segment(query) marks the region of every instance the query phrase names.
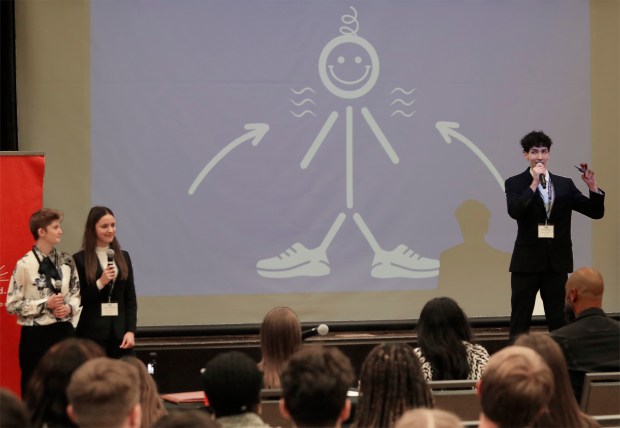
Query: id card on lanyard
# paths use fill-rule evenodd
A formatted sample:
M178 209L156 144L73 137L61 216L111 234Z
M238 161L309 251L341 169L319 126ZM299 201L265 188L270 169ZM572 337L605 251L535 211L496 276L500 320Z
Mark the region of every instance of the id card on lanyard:
M545 208L545 212L546 220L544 224L538 224L538 238L549 239L554 239L554 225L549 223L549 219L553 201L553 187L551 181L549 181L548 184L547 198L541 192L541 197L543 201Z

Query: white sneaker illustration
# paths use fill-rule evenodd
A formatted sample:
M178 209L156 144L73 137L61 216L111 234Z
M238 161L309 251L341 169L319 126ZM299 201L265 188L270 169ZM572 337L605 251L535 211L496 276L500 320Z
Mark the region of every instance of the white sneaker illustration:
M371 276L375 278L413 278L417 279L424 278L430 278L438 275L440 265L438 260L423 257L416 253L405 245L400 243L394 250L390 251L381 250L375 253L371 272Z
M256 266L258 274L264 277L271 278L287 278L304 276L315 277L328 275L330 272L329 262L325 252L321 246L310 250L300 243L295 243L284 252L278 256L265 259L258 261Z

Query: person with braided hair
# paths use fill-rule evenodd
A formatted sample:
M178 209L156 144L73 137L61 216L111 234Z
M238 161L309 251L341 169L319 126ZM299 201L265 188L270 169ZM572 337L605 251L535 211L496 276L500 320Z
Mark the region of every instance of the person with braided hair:
M419 358L415 354L413 348L405 343L391 343L378 345L368 354L363 363L359 380L359 396L353 426L357 428L369 428L374 427L391 428L406 410L417 408L434 408L434 403L430 388L424 378Z

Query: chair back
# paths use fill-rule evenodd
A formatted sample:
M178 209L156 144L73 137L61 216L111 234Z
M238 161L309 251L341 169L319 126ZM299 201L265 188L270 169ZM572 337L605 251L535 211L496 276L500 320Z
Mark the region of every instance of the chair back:
M480 400L477 394L476 386L477 380L451 380L449 381L430 381L429 383L435 402L435 407L444 410L454 413L463 421L478 421L481 409Z
M593 416L606 415L620 415L620 372L607 372L603 373L587 373L585 374L581 400L581 409L586 413Z

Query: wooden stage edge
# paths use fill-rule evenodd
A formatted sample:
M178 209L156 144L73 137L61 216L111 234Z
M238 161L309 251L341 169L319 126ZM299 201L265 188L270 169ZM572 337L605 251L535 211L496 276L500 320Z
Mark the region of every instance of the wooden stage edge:
M154 364L155 371L154 376L161 393L173 393L203 389L199 371L211 358L222 352L235 350L246 353L256 361L260 361L259 325L226 325L224 326L191 326L139 328L137 333L136 350L138 357L146 363ZM403 320L403 321L335 323L325 322L330 328L328 335L312 337L303 342L307 345L320 343L326 346L336 346L348 356L356 372L359 373L364 359L373 347L380 343L393 342L404 342L417 346L416 320ZM475 340L493 353L507 345L508 341L508 318L494 318L470 319ZM532 331L547 331L544 317L534 317L532 324ZM303 324L302 330L311 329L319 324Z
M244 352L258 362L261 358L259 338L260 325L246 325L147 327L139 328L136 337L136 352L139 359L154 366L154 377L158 385L160 393L172 393L201 390L202 386L200 371L210 359L222 352L234 350ZM336 346L348 356L356 373L359 373L364 359L373 347L379 344L389 342L405 342L417 347L416 320L401 320L403 321L367 322L325 322L331 331L325 336L315 336L304 341L306 345L320 343L326 346ZM508 318L470 318L475 342L484 346L491 355L508 344ZM547 332L546 322L543 316L535 316L532 321L531 331ZM302 331L315 327L319 324L303 323ZM620 313L609 314L613 319L620 319Z

